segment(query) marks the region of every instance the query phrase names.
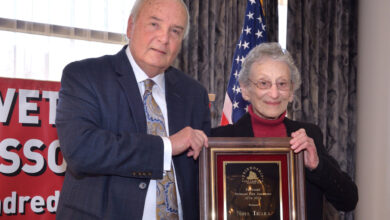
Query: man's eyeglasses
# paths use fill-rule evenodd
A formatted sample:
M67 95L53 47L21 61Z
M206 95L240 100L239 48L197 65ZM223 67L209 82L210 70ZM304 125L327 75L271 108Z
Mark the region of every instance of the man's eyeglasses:
M257 82L253 82L253 81L249 79L250 82L254 84L257 88L263 90L270 89L272 87L273 83L271 81L263 80L258 80ZM291 89L291 82L289 81L278 81L275 83L278 90L281 91L287 91Z

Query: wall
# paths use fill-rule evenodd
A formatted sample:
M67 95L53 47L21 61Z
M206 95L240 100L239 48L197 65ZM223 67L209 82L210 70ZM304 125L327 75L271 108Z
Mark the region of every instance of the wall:
M359 202L355 214L356 220L364 220L371 219L375 220L390 219L390 116L389 112L390 108L390 67L390 21L390 0L359 0L359 35L358 39L359 43L358 54L358 122L357 157L356 182L359 188Z

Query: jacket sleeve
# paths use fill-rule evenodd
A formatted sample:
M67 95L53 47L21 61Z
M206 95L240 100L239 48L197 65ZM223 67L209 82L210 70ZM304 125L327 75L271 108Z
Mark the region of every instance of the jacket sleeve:
M310 171L306 168L306 178L312 183L316 185L323 191L326 198L337 210L342 211L349 211L353 210L356 206L358 199L358 190L356 184L352 180L347 173L343 172L339 166L337 161L332 157L328 154L323 145L322 134L321 130L317 126L313 126L306 130L309 136L313 138L315 142L317 148L317 152L319 157L319 163L318 167L314 171Z
M143 132L139 132L133 124L136 119L132 117L125 99L120 98L120 89L114 80L101 79L102 74L98 75L96 72L107 74L112 74L98 61L96 66L82 62L77 62L69 65L64 69L59 96L59 102L57 107L56 124L62 153L67 163L67 169L76 175L114 175L127 177L150 178L161 178L163 171L163 142L160 136L147 135ZM119 129L119 123L123 128Z

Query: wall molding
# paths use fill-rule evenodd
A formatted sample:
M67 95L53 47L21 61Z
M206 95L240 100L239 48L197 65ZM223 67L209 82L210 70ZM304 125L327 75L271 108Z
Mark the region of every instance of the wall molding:
M62 37L65 38L81 40L92 41L107 43L126 45L128 41L125 34L87 29L72 27L56 25L44 23L40 23L20 20L3 18L0 17L0 30L33 34L48 36Z

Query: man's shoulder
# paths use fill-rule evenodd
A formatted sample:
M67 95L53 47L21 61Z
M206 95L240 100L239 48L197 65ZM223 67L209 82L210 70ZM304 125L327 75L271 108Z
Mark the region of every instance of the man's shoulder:
M117 76L116 72L117 72L118 67L115 66L115 55L106 55L98 57L89 58L72 62L65 66L62 73L61 82L63 84L71 82L77 82L90 85L99 85L103 87L107 86L107 83L112 82L116 82Z
M183 82L194 83L200 84L199 82L194 79L186 73L176 68L171 66L166 71L167 77L173 77L177 79L175 80L179 80Z
M70 68L96 68L98 69L102 67L100 66L108 66L106 65L110 63L110 59L114 56L112 55L104 55L104 56L88 58L80 60L74 61L66 65L65 69Z
M72 62L68 64L65 68L86 68L96 70L100 70L108 68L111 68L116 65L119 65L121 62L126 61L125 47L115 54L105 55L93 57L88 58L75 61Z
M177 85L178 88L181 88L186 90L187 91L195 90L196 91L203 90L201 91L206 91L205 87L198 81L182 71L174 67L169 67L171 68L168 68L165 74L166 74L166 80L167 80L171 83Z

